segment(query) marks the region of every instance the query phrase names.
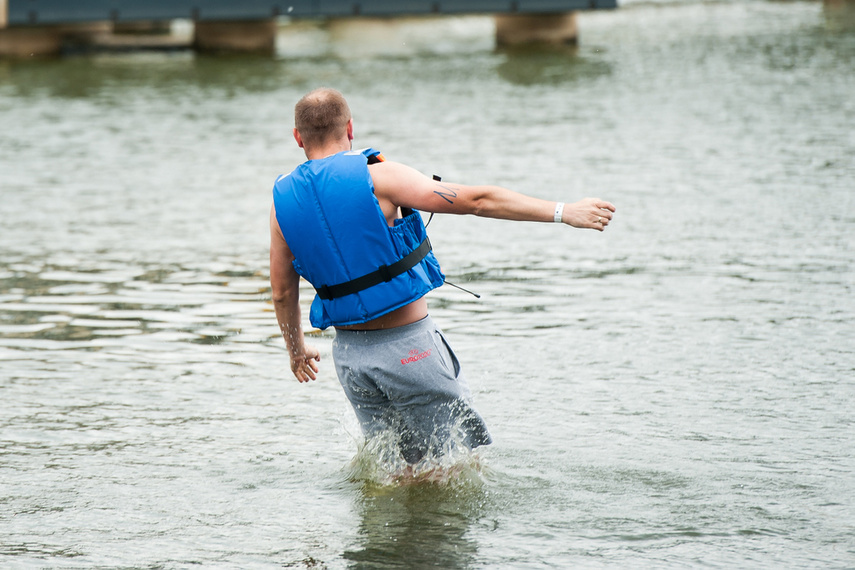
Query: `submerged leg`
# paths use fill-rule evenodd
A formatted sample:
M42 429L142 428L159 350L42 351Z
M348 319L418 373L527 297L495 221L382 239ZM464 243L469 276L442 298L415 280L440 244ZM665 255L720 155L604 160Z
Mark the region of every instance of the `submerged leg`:
M454 446L461 445L471 449L492 442L482 417L471 407L469 389L461 373L459 361L443 335L429 317L418 322L394 329L378 331L338 331L333 347L333 354L339 379L367 438L387 429L397 430L399 447L404 460L412 464L430 456L439 456Z

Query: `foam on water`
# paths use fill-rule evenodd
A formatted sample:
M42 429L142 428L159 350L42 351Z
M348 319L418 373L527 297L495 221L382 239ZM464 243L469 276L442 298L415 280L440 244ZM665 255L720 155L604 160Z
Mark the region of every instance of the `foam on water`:
M439 446L434 441L430 448L438 450L428 454L415 464L408 464L400 454L399 443L400 435L390 430L370 439L357 441L357 452L348 469L348 479L354 482L361 482L367 487L403 486L429 484L444 486L475 484L482 482L486 466L484 452L479 449L472 450L462 443L462 439L452 439Z

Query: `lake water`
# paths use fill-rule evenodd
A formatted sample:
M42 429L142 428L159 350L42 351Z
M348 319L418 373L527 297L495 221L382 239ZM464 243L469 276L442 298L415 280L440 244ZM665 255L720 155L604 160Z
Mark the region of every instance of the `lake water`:
M276 59L196 57L190 53L77 54L57 60L0 63L0 566L14 568L682 568L855 568L855 272L855 30L851 16L812 2L631 3L616 11L581 14L578 50L494 50L489 18L402 21L374 40L349 24L322 28L301 24L283 29ZM357 144L452 182L499 184L548 199L572 201L591 194L615 202L619 212L606 232L438 215L428 229L448 279L482 294L480 300L447 286L429 295L432 315L449 336L496 442L450 483L391 485L357 457L358 428L333 372L330 334L312 335L322 354L320 377L308 386L293 381L269 300L267 219L272 181L304 159L290 136L293 105L303 92L323 84L344 91L355 114Z

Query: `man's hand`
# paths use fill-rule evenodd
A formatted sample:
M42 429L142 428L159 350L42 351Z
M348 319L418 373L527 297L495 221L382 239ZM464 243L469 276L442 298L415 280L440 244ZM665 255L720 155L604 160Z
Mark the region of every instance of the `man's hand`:
M615 211L615 206L608 202L594 198L586 198L578 202L571 204L567 204L564 209L562 219L563 223L570 225L577 228L588 228L603 231L611 220Z
M317 349L306 344L301 352L295 354L291 354L290 361L292 371L297 380L302 383L317 379L315 378L318 371L318 366L317 364L320 360L320 355Z

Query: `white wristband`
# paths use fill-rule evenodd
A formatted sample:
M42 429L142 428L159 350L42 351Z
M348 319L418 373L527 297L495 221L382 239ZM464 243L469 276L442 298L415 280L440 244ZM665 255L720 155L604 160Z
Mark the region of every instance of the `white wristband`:
M560 202L558 202L555 207L554 216L554 223L562 223L563 212L565 204Z

